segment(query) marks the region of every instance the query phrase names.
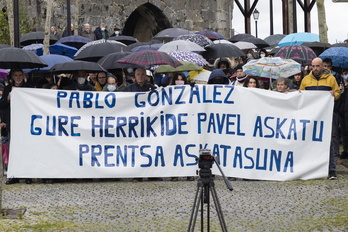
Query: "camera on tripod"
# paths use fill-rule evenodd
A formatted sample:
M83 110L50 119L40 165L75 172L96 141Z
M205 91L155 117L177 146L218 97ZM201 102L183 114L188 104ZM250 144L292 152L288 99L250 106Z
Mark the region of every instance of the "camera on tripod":
M199 173L199 175L201 179L209 181L212 176L212 172L211 170L214 159L214 158L211 154L211 150L207 149L201 149L199 152L198 164L199 170L200 168L198 175Z

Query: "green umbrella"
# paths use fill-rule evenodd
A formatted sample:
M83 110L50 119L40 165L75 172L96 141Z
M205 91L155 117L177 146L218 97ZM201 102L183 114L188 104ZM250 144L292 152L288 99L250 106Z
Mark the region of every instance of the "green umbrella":
M184 61L179 61L183 64L175 68L169 65L162 65L158 67L155 71L155 73L167 73L176 72L193 71L197 71L202 70L202 67L190 62Z

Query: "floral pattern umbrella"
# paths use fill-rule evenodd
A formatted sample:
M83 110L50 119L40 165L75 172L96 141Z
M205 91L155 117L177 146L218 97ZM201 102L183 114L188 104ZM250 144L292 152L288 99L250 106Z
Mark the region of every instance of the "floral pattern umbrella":
M310 48L306 46L298 45L290 45L282 47L275 53L274 57L280 57L286 59L292 59L302 64L303 65L310 65L313 59L317 57L317 56L314 51Z
M328 58L330 58L334 67L339 67L348 69L348 48L346 47L331 47L319 55L319 57L323 59Z
M298 63L293 60L289 59L283 59L279 57L265 57L258 59L249 61L248 63L243 66L243 72L253 75L272 79L277 79L280 77L289 77L301 71L301 64Z
M185 61L189 62L194 63L200 66L207 65L208 63L202 56L198 54L193 52L183 51L175 51L173 52L167 53L180 61Z
M117 61L119 63L134 65L138 65L146 67L150 67L156 65L170 65L174 67L176 67L182 65L182 63L175 58L171 56L164 52L148 50L148 51L137 52L133 52L130 54L122 58Z
M208 46L208 45L212 44L212 41L207 37L203 35L199 34L187 34L185 35L181 35L173 39L174 40L185 40L193 42L197 44L202 47Z

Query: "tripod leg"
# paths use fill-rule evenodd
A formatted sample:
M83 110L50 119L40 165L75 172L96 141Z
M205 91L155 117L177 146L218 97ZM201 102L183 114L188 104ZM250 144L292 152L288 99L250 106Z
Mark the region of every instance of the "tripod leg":
M197 189L191 214L190 219L188 230L188 232L193 232L195 227L197 217L200 205L200 202L202 202L202 199L203 187L197 187Z
M218 199L216 190L215 189L214 185L212 185L210 189L217 213L218 217L220 222L221 228L223 232L227 232L227 228L226 223L224 219L224 218L220 203Z

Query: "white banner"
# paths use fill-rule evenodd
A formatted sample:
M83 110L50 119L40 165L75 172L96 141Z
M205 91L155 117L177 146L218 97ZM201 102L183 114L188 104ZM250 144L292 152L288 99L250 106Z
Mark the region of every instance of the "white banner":
M27 178L116 178L194 176L198 167L196 158L200 149L211 149L213 155L217 155L220 165L226 176L251 179L272 180L288 180L322 178L327 176L328 169L333 99L329 92L317 91L293 92L286 94L265 90L230 86L210 85L196 85L195 87L187 86L170 86L146 93L104 92L90 92L17 88L12 91L11 110L11 138L8 177ZM220 175L219 169L213 164L213 173Z

